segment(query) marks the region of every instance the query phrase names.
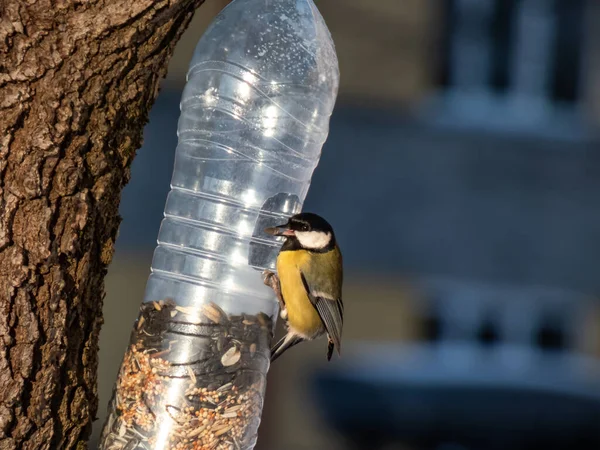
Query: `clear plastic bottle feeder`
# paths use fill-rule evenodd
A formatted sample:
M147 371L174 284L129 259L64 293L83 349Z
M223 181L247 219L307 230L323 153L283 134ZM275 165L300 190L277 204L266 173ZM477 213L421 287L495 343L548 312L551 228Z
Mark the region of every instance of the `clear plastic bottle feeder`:
M135 323L131 341L121 367L101 439L100 450L253 449L261 416L272 334L279 306L272 290L262 283L262 270L274 268L281 241L264 233L264 228L282 223L300 210L328 133L329 119L336 99L339 76L336 54L329 31L312 0L236 0L220 13L197 45L182 98L174 172L140 315Z

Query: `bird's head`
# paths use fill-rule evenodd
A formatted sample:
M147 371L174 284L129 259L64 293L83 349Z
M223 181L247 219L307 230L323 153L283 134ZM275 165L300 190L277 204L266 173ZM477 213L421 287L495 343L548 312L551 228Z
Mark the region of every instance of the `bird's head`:
M289 239L297 240L301 247L310 250L321 250L331 246L335 241L334 233L330 224L324 218L312 213L301 213L291 217L286 224L268 228L264 231L270 235L283 236Z

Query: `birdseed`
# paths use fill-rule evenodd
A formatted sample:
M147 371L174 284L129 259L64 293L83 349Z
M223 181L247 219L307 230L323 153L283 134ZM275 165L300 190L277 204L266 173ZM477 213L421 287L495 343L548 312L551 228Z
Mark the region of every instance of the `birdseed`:
M121 367L101 439L100 450L241 450L253 448L260 418L265 386L265 379L270 357L269 346L273 329L272 319L265 314L229 315L212 302L199 308L177 306L172 300L162 300L143 304Z

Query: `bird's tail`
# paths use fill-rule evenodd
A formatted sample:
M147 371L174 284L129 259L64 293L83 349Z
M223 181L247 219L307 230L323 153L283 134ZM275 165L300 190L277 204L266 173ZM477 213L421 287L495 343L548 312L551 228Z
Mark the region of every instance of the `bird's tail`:
M287 334L274 345L271 350L271 357L270 361L273 362L287 350L302 341L303 339L297 336L291 334Z

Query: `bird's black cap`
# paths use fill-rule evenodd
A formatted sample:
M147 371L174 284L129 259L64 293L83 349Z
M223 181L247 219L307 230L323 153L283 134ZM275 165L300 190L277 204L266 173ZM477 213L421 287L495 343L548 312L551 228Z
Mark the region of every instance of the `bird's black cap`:
M317 214L306 212L291 216L286 226L290 229L298 231L316 231L333 233L333 228L327 221Z

